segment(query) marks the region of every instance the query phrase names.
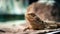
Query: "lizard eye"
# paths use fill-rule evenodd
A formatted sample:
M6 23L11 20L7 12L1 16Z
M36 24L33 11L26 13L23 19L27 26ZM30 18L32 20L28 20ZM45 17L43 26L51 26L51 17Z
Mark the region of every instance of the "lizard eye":
M33 13L29 13L31 14L27 14L33 16L33 17L37 16Z

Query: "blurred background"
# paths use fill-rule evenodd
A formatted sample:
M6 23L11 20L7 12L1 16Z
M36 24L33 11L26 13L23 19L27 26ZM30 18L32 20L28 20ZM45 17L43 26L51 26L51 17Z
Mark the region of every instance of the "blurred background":
M0 23L5 23L6 22L11 23L7 21L13 21L17 22L21 23L25 22L25 20L24 15L28 6L32 3L37 1L39 0L0 0ZM14 23L15 22L13 22L13 23Z
M37 0L0 0L0 22L13 21L17 20L21 21L21 19L23 23L25 20L24 15L28 6L34 2L39 1ZM60 1L60 0L56 0L59 5Z

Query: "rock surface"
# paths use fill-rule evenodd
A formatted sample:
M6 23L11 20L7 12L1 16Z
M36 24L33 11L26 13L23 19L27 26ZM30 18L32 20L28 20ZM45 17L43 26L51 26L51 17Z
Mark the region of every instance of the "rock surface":
M25 31L22 31L27 27L26 24L22 24L18 26L10 26L12 27L6 26L2 26L1 24L0 30L0 34L46 34L44 33L55 31L60 30L60 29L51 29L39 30L33 30L29 29Z

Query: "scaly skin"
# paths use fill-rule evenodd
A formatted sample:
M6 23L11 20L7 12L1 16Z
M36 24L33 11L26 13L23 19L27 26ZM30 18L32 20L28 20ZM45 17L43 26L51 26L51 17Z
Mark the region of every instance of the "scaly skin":
M58 11L57 13L57 15L55 16L53 15L54 13L55 12L59 10L57 9L59 8L54 5L52 6L44 4L36 3L34 3L29 6L25 15L25 18L28 25L28 28L31 29L37 30L38 29L39 30L47 28L57 28L56 20L58 20L58 15L57 17L58 13ZM48 22L48 23L44 21L52 21L54 21L50 23ZM54 23L53 24L53 22L54 22Z

